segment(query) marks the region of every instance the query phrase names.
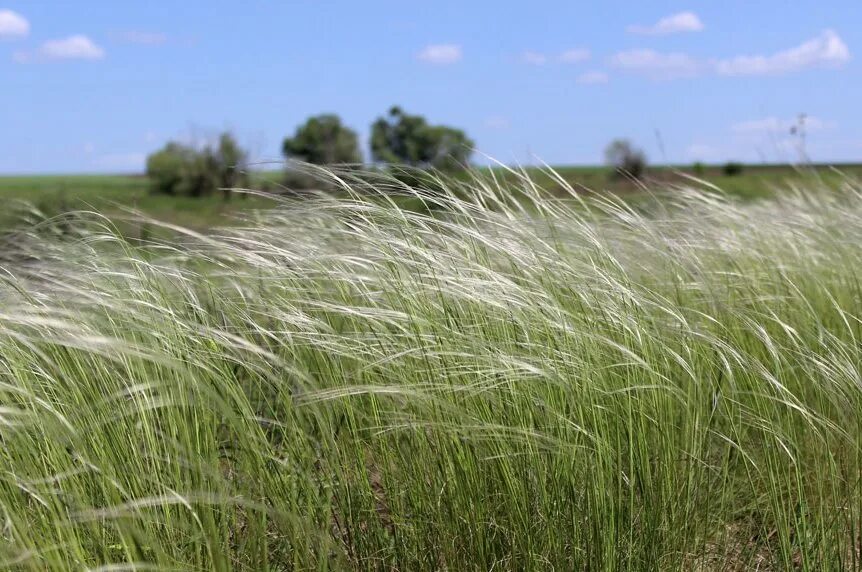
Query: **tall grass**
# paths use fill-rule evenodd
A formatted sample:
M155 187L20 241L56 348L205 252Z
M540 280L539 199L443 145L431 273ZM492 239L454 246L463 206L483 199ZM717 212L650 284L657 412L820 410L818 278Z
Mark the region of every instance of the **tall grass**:
M862 189L848 183L840 192L790 191L774 201L739 206L711 190L679 189L637 209L609 197L551 199L522 177L517 192L488 179L435 185L435 192L400 188L420 209L402 209L389 181L367 182L331 175L344 196L294 199L239 228L143 248L127 244L94 214L86 231L72 241L35 232L17 242L29 258L5 266L0 294L0 568L20 570L858 570L862 519L862 288Z

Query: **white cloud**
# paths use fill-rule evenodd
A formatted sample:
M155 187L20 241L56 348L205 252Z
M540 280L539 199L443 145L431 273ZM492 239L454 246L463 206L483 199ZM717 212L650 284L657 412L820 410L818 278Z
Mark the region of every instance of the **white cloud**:
M703 30L704 26L698 16L692 12L685 11L662 18L657 22L650 26L636 25L629 26L627 30L631 33L649 35L664 35L683 32L697 32Z
M586 61L591 58L591 54L590 50L581 48L571 49L564 52L559 56L559 60L564 63L577 63Z
M439 65L447 65L459 62L463 56L461 45L451 44L437 44L427 46L417 54L417 58L421 61L432 64Z
M609 81L609 77L607 73L599 71L589 71L578 76L576 80L579 84L589 85L604 84Z
M532 51L526 51L521 54L520 58L521 62L531 65L541 66L547 63L547 56L541 53Z
M62 60L98 60L105 57L105 51L85 35L75 35L65 38L47 41L34 52L16 52L12 58L19 63L29 63L45 61Z
M793 127L797 126L798 122L798 118L785 119L774 117L767 117L762 119L743 121L735 124L731 126L731 130L735 133L744 135L749 134L756 134L773 133L788 134ZM808 131L818 131L834 127L834 123L824 121L814 116L807 116L805 119L805 129Z
M609 60L610 64L620 69L644 75L655 80L664 80L696 76L705 73L715 74L723 76L750 75L775 75L801 71L812 68L825 67L838 68L851 59L849 48L836 32L827 29L818 36L795 47L769 55L755 55L739 56L723 59L699 59L684 53L663 53L648 49L638 49L620 52L612 56Z
M498 130L507 129L510 124L508 119L504 117L497 116L493 116L487 118L484 123L485 127L491 129Z
M91 39L83 35L74 35L66 38L55 40L51 40L44 43L40 49L39 52L49 59L88 59L93 60L103 58L105 54L104 50L93 42Z
M0 10L0 40L7 39L14 39L26 37L30 31L30 25L27 19L15 12L10 10Z
M152 32L136 30L126 30L128 31L117 32L112 34L112 39L124 43L146 45L154 46L166 44L168 40L167 35L157 32Z
M662 53L647 49L637 49L617 53L610 58L611 65L623 70L641 74L655 80L664 80L694 76L701 72L703 65L696 59L684 53Z
M815 67L838 67L850 60L850 52L848 47L837 33L832 30L826 30L817 37L807 41L793 48L778 52L771 55L747 55L715 61L716 72L723 75L772 75L792 72Z

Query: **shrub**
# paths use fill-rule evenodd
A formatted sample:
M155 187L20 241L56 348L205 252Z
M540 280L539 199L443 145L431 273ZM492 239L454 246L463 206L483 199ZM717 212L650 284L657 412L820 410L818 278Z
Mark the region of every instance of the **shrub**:
M167 194L179 194L180 188L184 178L190 172L196 153L194 149L175 142L169 142L166 146L148 157L146 171L149 178L152 191Z
M224 133L219 137L217 146L208 145L199 149L192 146L170 141L160 150L150 155L147 160L147 172L153 192L175 195L183 195L197 197L211 194L218 189L222 189L226 199L230 197L230 190L246 182L247 154L238 144L232 134Z
M248 165L248 153L238 143L232 134L226 132L220 135L218 147L211 152L213 162L212 166L216 171L219 187L224 194L224 199L229 199L233 189L247 185L248 179L247 169Z
M692 169L693 174L698 177L703 177L705 173L705 166L702 162L698 161L693 164Z
M738 162L731 161L725 164L722 169L723 174L727 176L735 176L741 174L743 171L743 164Z
M605 156L607 164L613 168L613 172L615 176L626 176L638 179L644 174L647 162L646 157L643 151L633 146L630 141L623 139L616 139L605 149Z

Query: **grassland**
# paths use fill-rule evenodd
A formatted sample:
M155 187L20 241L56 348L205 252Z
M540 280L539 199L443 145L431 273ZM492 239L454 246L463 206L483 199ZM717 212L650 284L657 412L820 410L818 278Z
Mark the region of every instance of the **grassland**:
M623 195L635 194L647 186L660 190L682 185L687 186L694 184L691 177L700 179L707 184L719 188L730 196L746 200L767 198L790 186L837 186L848 178L859 178L862 174L862 165L848 164L833 166L792 167L787 165L768 165L746 166L741 174L725 175L721 166L705 166L702 172L696 172L689 166L654 167L648 170L643 181L637 182L611 177L607 167L554 167L551 172L536 168L527 169L528 176L536 185L566 195L565 185L579 190L608 191Z
M140 232L140 225L121 222L127 217L130 209L164 221L200 230L230 223L239 213L272 206L271 202L261 197L236 195L232 201L225 202L221 195L201 198L167 196L150 193L147 178L140 176L101 175L58 175L54 176L30 176L0 177L0 197L6 205L0 214L0 229L13 227L32 217L34 209L43 215L50 216L73 210L93 210L110 217L119 223L124 232L133 237ZM276 174L262 173L254 178L255 187L271 184L279 179Z
M20 241L36 261L4 267L0 316L0 568L27 570L854 570L862 567L862 287L862 190L855 184L787 190L768 200L742 203L710 191L677 188L649 208L635 210L613 194L562 200L522 181L519 189L479 182L413 198L436 205L433 216L404 208L367 188L334 198L286 199L250 224L145 247L134 246L95 219L77 237L24 234Z
M156 195L149 193L147 179L141 176L95 175L65 176L38 176L0 177L0 196L6 205L0 214L0 229L9 228L21 222L33 208L48 216L71 210L92 209L115 219L126 234L137 237L141 232L140 225L124 221L130 208L161 220L199 230L232 223L242 214L272 206L273 202L258 196L245 197L225 203L219 195L202 199ZM776 190L794 186L836 186L846 178L862 176L862 165L843 165L836 168L822 166L800 169L777 165L747 167L741 175L725 176L719 167L706 167L705 171L697 175L709 185L717 186L731 196L747 199L757 199L772 196ZM643 182L636 183L611 177L607 167L556 167L553 174L544 169L529 168L525 171L533 184L562 196L567 194L566 186L582 191L608 191L631 198L637 196L646 187L660 190L679 185L691 185L692 181L685 176L695 176L689 167L659 167L651 169ZM282 175L276 171L261 171L253 174L251 188L280 192ZM493 173L501 183L517 187L521 182L519 177L501 168L480 170L484 174Z

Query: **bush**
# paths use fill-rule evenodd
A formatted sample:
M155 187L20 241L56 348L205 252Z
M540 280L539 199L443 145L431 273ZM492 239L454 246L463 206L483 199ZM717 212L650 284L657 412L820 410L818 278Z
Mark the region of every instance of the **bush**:
M738 162L732 162L732 161L725 164L722 169L723 174L727 176L735 176L741 174L743 171L743 165Z
M212 166L216 173L219 187L222 191L226 200L230 198L233 189L248 185L248 153L238 143L232 134L225 132L220 135L218 147L208 152L212 157Z
M217 146L207 145L201 149L175 142L169 142L160 150L150 155L147 160L147 174L150 180L152 191L158 193L198 197L208 195L219 189L223 190L226 200L231 196L231 189L246 183L247 153L241 148L231 134L223 133L219 138Z
M613 167L613 172L615 176L627 176L637 179L641 178L644 173L647 162L646 157L643 151L633 146L630 141L623 139L616 139L605 149L605 156L607 164Z
M698 177L703 177L705 173L705 166L702 162L698 161L693 164L692 169L693 174Z
M171 194L181 194L181 187L185 178L191 173L195 161L196 151L190 147L174 142L169 142L164 148L148 156L146 171L150 181L151 190L158 193Z

